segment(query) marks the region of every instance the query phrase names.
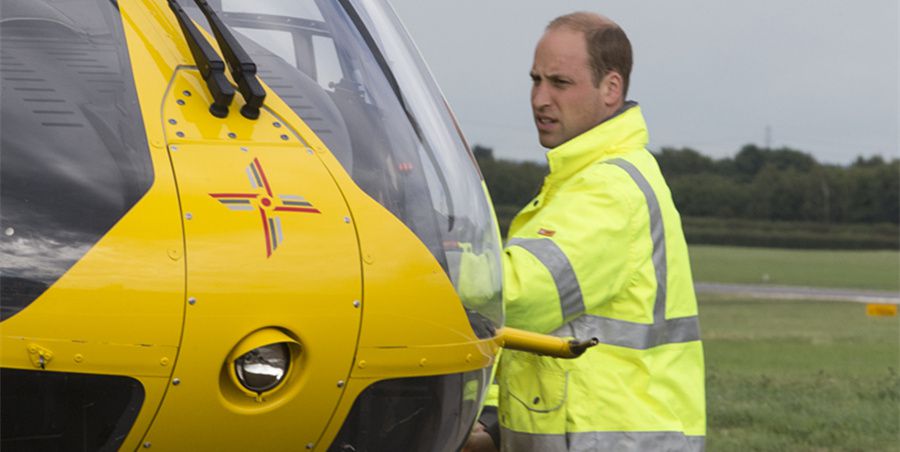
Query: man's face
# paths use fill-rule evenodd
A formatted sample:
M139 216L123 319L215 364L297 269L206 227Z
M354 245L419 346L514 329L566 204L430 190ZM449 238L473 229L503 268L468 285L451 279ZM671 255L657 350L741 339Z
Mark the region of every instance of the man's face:
M595 86L584 34L564 27L559 27L547 31L538 43L530 75L533 81L531 100L535 123L537 128L541 145L547 148L554 148L592 128L611 115L615 109L604 102L604 84Z

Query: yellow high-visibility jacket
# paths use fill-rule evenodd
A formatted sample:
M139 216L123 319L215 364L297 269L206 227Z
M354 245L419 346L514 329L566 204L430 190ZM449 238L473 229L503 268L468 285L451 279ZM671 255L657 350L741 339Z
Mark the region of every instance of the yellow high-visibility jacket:
M596 336L601 343L573 361L508 350L503 353L497 373L502 450L518 451L703 451L706 426L703 354L688 254L679 217L654 157L645 149L649 137L639 106L629 102L618 114L585 133L548 152L550 171L538 196L518 214L510 226L503 264L506 325L537 332L585 339Z

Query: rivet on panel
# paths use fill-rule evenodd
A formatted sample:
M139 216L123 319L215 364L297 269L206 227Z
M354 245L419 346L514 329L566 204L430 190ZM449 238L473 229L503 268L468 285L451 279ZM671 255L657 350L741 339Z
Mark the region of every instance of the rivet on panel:
M149 442L144 442L143 445L144 448L150 448L152 444Z
M273 122L273 126L277 128L280 128L281 127L281 123L276 121L277 122Z
M188 90L184 90L183 93L184 96L189 97L193 94Z
M345 223L350 223L350 221L351 221L349 217L344 217L343 220Z
M177 104L182 106L185 105L185 101L181 99L180 99L176 100L176 102Z
M162 359L161 357L160 364L161 366L166 367L169 363L169 358L165 357L163 357Z
M427 360L426 358L422 358L419 362L419 366L421 367L425 367L427 364Z
M472 361L472 354L467 354L466 358L466 362L469 363Z
M282 140L286 140L285 141L289 139L289 136L285 134L283 134L280 136Z
M193 218L191 212L190 214L189 212L185 214L185 219L187 220L191 220Z
M172 384L176 386L180 384L181 383L180 379L176 377L172 380Z
M338 380L337 385L338 388L340 388L344 387L345 383L343 380Z
M307 443L305 447L307 448L305 449L311 449L315 446L314 445L313 443Z
M168 123L173 125L177 124L177 121L175 119L171 118L169 120L168 118Z
M248 148L243 146L239 148L241 149L240 150L244 152L248 152Z
M309 148L306 149L308 154L313 155L314 153L313 149Z
M196 298L194 297L190 297L188 298L188 302L190 305L194 305L196 302Z
M229 138L233 139L237 138L237 137L236 133L232 132L229 132L228 135Z
M361 304L359 300L354 300L352 304L356 308L360 307Z
M368 363L364 360L360 360L358 364L358 367L361 368L366 368L367 364Z
M177 151L178 147L173 145L169 147L169 150L172 151Z
M83 362L84 359L82 354L75 354L73 360L77 363L79 363Z
M181 138L183 138L185 136L184 132L180 131L178 131L176 132L176 136L177 136Z

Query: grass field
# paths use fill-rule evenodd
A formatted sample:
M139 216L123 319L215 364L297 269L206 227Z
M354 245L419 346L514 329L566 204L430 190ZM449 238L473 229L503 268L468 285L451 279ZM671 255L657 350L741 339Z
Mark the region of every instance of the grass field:
M840 251L818 250L794 250L701 245L691 245L689 249L694 280L705 282L740 283L764 283L782 285L797 285L819 287L850 288L877 290L900 290L900 251Z
M747 301L704 297L700 305L707 369L708 451L900 451L900 317L866 317L864 304L797 301Z

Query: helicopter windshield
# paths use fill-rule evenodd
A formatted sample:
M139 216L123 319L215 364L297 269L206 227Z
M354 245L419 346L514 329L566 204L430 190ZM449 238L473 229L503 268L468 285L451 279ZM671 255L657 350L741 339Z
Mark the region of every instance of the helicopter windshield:
M2 101L0 105L0 131L2 155L0 201L2 205L0 245L0 284L2 291L1 321L10 318L36 299L78 260L149 190L154 177L120 14L109 1L83 0L52 2L41 0L3 0L0 27L0 75L2 79Z
M274 0L250 2L239 0L208 1L256 63L261 80L293 109L330 149L359 187L402 221L426 245L450 277L470 315L470 321L479 337L489 336L502 321L499 235L478 169L443 98L392 10L383 1L351 0ZM207 25L203 15L189 2L181 3L198 25Z

